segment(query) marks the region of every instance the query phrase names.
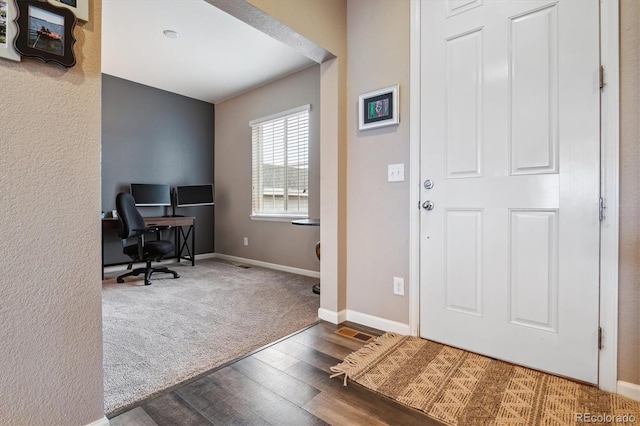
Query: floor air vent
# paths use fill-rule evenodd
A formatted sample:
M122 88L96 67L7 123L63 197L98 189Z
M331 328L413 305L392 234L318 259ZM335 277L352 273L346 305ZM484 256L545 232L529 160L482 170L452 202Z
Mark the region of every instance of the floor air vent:
M342 327L335 331L336 334L355 340L359 341L363 343L368 343L373 340L375 336L359 331L352 329L348 327Z

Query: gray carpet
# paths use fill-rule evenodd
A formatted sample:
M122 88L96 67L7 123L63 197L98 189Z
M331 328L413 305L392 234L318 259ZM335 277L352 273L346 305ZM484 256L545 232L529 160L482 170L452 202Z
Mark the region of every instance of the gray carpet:
M316 321L320 297L312 293L311 287L318 279L253 266L245 269L219 259L198 260L195 267L185 264L169 265L182 276L175 280L165 273L152 278L152 286L143 286L143 279L129 278L123 285L115 282L116 273L107 273L102 287L103 309L104 368L105 413L110 415L177 384L294 332Z

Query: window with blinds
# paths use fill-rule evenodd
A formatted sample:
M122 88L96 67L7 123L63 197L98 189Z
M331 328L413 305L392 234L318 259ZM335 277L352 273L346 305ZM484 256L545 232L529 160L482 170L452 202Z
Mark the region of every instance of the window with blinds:
M260 218L279 217L308 217L309 173L309 116L310 104L267 117L251 121L252 135L252 217Z

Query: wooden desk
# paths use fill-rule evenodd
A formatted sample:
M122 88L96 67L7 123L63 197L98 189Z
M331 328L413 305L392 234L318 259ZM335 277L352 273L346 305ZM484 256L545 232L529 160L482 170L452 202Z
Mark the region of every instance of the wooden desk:
M145 217L145 226L169 226L176 229L174 237L175 250L176 258L191 261L192 266L195 266L195 217L187 216L177 216L175 217ZM104 269L104 230L119 229L120 225L118 218L102 218L102 264ZM189 237L191 237L191 246L188 245ZM185 227L189 227L188 228L185 234Z

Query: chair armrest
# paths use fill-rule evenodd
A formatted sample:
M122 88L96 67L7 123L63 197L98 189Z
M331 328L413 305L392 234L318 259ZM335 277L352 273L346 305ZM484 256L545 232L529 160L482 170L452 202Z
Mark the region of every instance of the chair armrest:
M167 230L171 228L171 226L157 226L153 225L155 226L151 226L144 228L133 229L133 231L139 234L148 233L152 233L159 232L163 230Z
M135 232L140 236L141 234L150 233L155 233L156 235L156 239L159 240L161 239L161 231L171 229L171 226L163 226L154 225L141 229L133 229L134 233Z

